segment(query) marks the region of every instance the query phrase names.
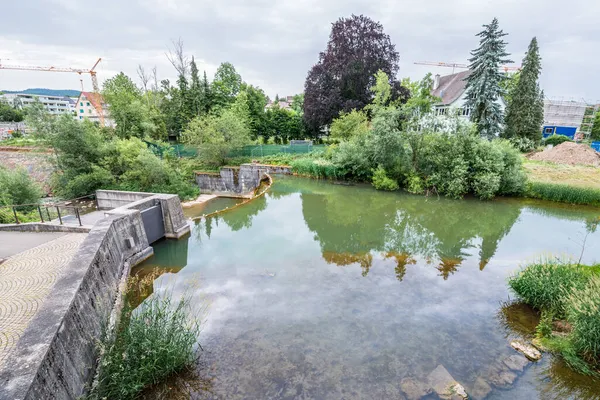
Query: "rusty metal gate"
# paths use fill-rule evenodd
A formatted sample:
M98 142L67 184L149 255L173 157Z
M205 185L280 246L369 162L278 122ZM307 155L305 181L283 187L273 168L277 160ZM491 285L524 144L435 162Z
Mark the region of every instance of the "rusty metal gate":
M162 211L162 207L159 203L158 205L141 211L141 214L144 227L149 244L150 244L164 237L165 233L164 226Z

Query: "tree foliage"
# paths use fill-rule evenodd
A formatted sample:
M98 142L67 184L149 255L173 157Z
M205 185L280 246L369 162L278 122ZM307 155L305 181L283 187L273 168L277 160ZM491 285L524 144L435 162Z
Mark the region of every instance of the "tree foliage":
M539 84L539 78L541 71L541 59L537 39L534 37L531 41L527 53L523 62L523 67L517 84L511 94L511 100L508 104L506 112L505 125L505 129L501 136L508 138L516 137L527 138L537 143L541 142L542 136L542 128L544 113L544 104L543 93L540 89Z
M369 130L368 119L366 113L362 111L352 110L351 112L347 113L342 112L339 117L334 120L331 125L330 134L331 137L341 139L349 139L357 135L365 135Z
M242 81L241 77L237 72L232 64L228 62L223 62L218 68L216 72L211 86L211 90L213 98L213 102L216 107L225 108L234 101L241 88Z
M502 38L507 35L499 27L498 21L495 17L490 24L483 25L484 30L476 35L481 38L479 47L471 52L472 58L469 59L471 73L467 79L466 89L467 101L466 106L471 109L471 120L476 123L479 134L483 137L490 139L497 137L501 130L503 119L503 114L499 102L504 94L502 83L506 76L500 71L501 65L512 62L507 58L508 54L505 49L507 44Z
M596 141L600 140L600 110L598 111L597 111L593 122L593 126L591 132L591 136L592 140L596 140Z
M0 99L0 122L20 122L24 120L24 113L20 110L14 107L7 102Z
M349 18L341 18L333 24L326 50L320 53L318 62L310 69L305 83L304 118L309 129L314 132L319 132L322 127L330 124L342 111L349 112L353 109L361 109L371 102L372 94L369 89L376 84L375 74L380 70L393 80L397 73L399 56L388 35L384 33L382 25L365 16L353 15ZM391 82L393 90L399 90L400 86Z

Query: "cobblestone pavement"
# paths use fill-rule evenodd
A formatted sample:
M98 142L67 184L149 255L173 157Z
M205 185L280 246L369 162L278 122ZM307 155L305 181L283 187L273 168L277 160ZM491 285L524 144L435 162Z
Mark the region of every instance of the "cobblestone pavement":
M87 234L76 233L63 236L10 257L4 263L0 264L0 369L13 346L14 347L30 321L39 309L54 284L69 262Z

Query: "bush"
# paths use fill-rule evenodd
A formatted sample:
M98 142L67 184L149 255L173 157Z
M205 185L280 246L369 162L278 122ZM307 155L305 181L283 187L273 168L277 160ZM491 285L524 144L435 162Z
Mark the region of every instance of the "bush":
M586 188L554 183L538 182L530 182L525 195L529 197L558 202L564 202L574 204L593 205L600 206L600 190L593 188Z
M32 180L27 171L21 168L10 170L0 167L0 205L10 205L33 204L37 204L42 194L42 191L38 184Z
M552 261L540 261L528 266L517 274L509 279L509 285L514 292L525 302L536 309L551 312L558 318L563 318L566 314L569 297L570 293L574 290L581 290L585 288L589 278L589 273L585 272L585 267L571 264Z
M588 362L594 365L600 365L600 276L591 276L585 286L581 287L573 288L568 300L567 308L568 320L573 326L573 330L570 337L575 350L579 354Z
M55 193L66 199L71 199L80 197L95 193L96 190L101 189L110 189L115 187L115 178L106 169L96 166L92 166L92 172L79 174L72 177L68 174L55 176L53 185Z
M185 297L177 302L172 301L170 295L160 296L154 294L133 312L129 309L125 310L122 323L113 339L108 339L100 346L103 353L99 367L98 383L92 390L90 399L134 399L145 387L155 384L194 363L196 356L196 348L200 327L199 322L190 311L190 299Z
M358 135L363 135L367 133L369 129L367 114L363 111L357 111L355 109L348 113L342 112L339 117L333 120L330 130L330 137L336 139L349 139Z
M548 137L542 142L546 145L551 145L555 146L565 142L572 142L572 140L568 137L564 135L556 134L553 135Z
M378 167L373 173L372 184L377 190L394 191L399 189L399 186L396 180L391 179L387 176L386 171L382 167Z
M519 152L524 153L528 153L536 149L537 146L535 141L526 137L514 137L510 139L509 140L509 141L514 148L516 148Z

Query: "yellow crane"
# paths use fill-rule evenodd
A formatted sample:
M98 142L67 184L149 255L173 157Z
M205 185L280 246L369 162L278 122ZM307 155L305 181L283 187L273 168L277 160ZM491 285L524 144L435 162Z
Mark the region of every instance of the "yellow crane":
M99 116L101 126L104 126L104 115L102 102L97 78L97 74L95 70L99 63L101 62L102 58L98 58L98 59L91 69L83 69L68 67L42 66L14 65L3 64L0 59L0 69L13 70L20 70L44 72L57 72L76 73L81 76L83 74L90 74L91 78L94 95L94 100L99 103L95 108Z
M92 82L93 91L96 93L99 93L99 87L96 73L95 69L98 65L102 59L100 57L96 62L91 69L83 69L68 67L42 66L34 66L16 65L2 64L0 59L0 69L13 70L23 70L45 72L59 72L76 73L80 75L85 74L90 74Z

